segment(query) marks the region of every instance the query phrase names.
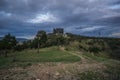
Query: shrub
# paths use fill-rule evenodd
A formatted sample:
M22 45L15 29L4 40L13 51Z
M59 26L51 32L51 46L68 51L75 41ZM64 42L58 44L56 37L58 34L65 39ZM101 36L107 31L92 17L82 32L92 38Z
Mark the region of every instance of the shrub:
M101 51L98 47L92 46L94 47L89 47L89 51L95 53L97 53Z

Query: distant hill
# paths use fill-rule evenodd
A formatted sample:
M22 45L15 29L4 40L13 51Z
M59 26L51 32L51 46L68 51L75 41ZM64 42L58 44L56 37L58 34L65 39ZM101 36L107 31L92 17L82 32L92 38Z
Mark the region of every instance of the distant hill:
M18 42L28 41L27 40L29 39L23 38L16 38ZM0 37L0 40L4 39L2 38L4 37Z
M21 42L26 41L29 39L23 38L17 38L16 37L17 41Z

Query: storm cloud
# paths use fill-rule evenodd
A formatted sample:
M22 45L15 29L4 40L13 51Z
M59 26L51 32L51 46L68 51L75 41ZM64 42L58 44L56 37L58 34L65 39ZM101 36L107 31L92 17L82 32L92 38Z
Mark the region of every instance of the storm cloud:
M8 33L10 33L16 36L17 37L31 38L35 36L36 32L39 30L44 30L47 32L51 32L53 28L55 28L60 27L65 29L65 32L71 32L77 34L89 36L98 36L98 33L101 32L102 34L102 36L111 37L120 37L120 1L118 0L0 0L0 36L2 36Z

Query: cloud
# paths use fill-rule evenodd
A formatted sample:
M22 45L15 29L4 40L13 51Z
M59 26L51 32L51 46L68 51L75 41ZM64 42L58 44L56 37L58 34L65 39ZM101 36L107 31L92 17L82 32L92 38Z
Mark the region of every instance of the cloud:
M44 30L48 32L52 31L53 28L60 27L64 28L66 32L70 32L78 34L88 35L89 34L94 36L97 35L97 32L101 31L104 31L104 35L107 36L108 36L113 33L117 30L119 33L120 27L119 28L120 24L120 1L118 0L0 0L0 34L1 36L4 35L9 32L17 36L22 36L24 37L28 35L30 36L31 35L33 36L39 30ZM92 31L93 32L96 31L93 35Z
M112 37L119 37L120 39L120 32L115 32L117 33L113 33L109 36Z
M24 35L26 36L18 36L18 38L22 38L29 39L34 39L35 37L35 35L26 35L28 36Z
M29 20L26 22L35 23L40 23L51 22L52 23L60 21L57 19L59 18L57 18L53 15L49 13L45 13L47 14L37 14L35 17L35 18Z
M92 26L94 27L89 27L81 29L82 32L88 32L98 30L104 27L105 26Z
M116 5L110 6L110 9L120 9L120 4Z
M11 13L7 13L3 11L0 11L0 16L10 17L12 14Z

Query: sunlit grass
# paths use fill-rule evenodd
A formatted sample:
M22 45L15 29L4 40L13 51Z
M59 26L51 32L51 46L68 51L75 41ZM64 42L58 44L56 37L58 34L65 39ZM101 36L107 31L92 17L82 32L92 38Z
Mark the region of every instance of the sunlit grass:
M27 64L42 62L40 63L45 62L75 62L80 61L80 58L74 55L70 54L67 52L51 48L51 49L49 48L45 48L47 49L40 49L38 54L38 51L34 49L32 50L26 50L19 52L12 53L7 56L9 57L4 58L6 57L0 57L0 67L11 66L16 65L20 66L18 65L29 65Z

